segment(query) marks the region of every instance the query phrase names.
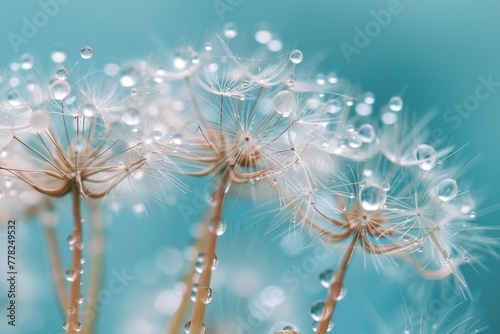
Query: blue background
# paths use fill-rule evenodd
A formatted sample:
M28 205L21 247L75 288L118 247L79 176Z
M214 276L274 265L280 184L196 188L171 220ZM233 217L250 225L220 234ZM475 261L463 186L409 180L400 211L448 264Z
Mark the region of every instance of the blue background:
M402 13L392 16L390 23L348 62L339 47L342 42L353 44L355 27L364 28L373 18L369 11L387 8L388 1L299 1L295 0L279 1L246 0L234 1L231 10L219 15L213 1L189 0L184 1L72 0L60 7L57 14L16 52L8 38L9 33L21 34L22 17L30 18L41 9L37 1L2 1L0 9L0 63L5 65L27 51L36 56L38 67L48 63L50 49L55 42L63 42L74 60L83 43L91 45L95 52L94 61L100 64L140 57L159 50L159 45L175 45L181 35L185 40L198 42L220 32L225 22L233 21L242 35L252 36L258 24L264 22L280 37L288 50L296 43L305 55L301 67L305 71L314 66L326 72L332 70L375 93L377 101L385 101L405 88L404 101L417 116L434 109L439 114L431 126L442 129L456 146L469 145L459 153L468 161L479 154L480 162L468 175L483 209L499 203L500 192L499 164L500 122L500 89L495 91L455 129L443 117L444 111L473 94L481 76L500 80L500 2L491 0L475 1L459 0L417 1L401 0ZM160 333L168 318L157 313L152 305L158 293L178 280L182 270L171 276L158 273L156 279L139 278L141 271L156 275L152 260L167 244L182 250L189 239L188 227L182 218L178 206L162 206L151 202L148 215L110 214L107 232L110 238L107 249L108 278L112 269L124 268L139 277L100 312L99 334L120 332L134 319L142 319ZM19 317L20 327L15 331L5 331L4 319L0 325L1 333L59 333L61 323L48 274L46 257L39 256L45 249L42 231L33 221L21 226L20 255L24 264ZM226 273L239 263L246 261L268 281L279 279L291 262L308 251L281 259L276 256L279 240L261 237L269 225L269 219L256 224L250 224L252 212L248 202L236 206L228 205L227 221L231 228L221 241L220 251L221 272ZM401 301L398 285L393 286L386 294L392 298L391 302L375 301L374 284L384 274L376 275L369 269L353 270L348 286L348 295L335 316L339 332L378 332L372 320L372 314L361 311L360 304L373 303L376 312L388 323L395 320L385 318ZM500 333L500 287L500 267L497 259L488 258L486 263L490 271L481 270L479 275L470 270L465 270L472 291L482 291L477 303L481 321L490 325L490 333ZM317 288L317 272L306 277L300 287L307 292L284 302L294 304L292 310L297 311L291 319L304 329L310 321L308 313L310 302L321 297L324 293ZM209 323L223 323L224 319L245 313L246 302L236 300L227 293L220 293L209 307ZM485 225L498 225L498 211L483 216L479 207L478 223ZM61 218L60 235L64 236L71 230L67 214ZM173 193L179 203L190 203L192 194ZM267 326L255 333L267 333Z

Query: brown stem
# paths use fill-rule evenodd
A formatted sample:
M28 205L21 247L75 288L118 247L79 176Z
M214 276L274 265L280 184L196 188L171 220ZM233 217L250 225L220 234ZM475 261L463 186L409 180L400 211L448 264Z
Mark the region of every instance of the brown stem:
M193 278L196 273L195 268L197 260L195 258L190 264L186 273L183 279L183 283L186 288L183 294L181 304L171 319L168 327L167 334L177 334L181 332L181 328L184 324L184 316L189 308L191 299L190 300L191 293L193 286ZM206 241L202 238L198 238L195 243L194 247L198 251L205 248L203 241ZM208 223L211 216L211 210L209 210L208 217L204 220L207 222L206 226L208 226Z
M215 256L215 251L217 243L217 230L221 220L223 204L226 186L229 179L229 173L225 172L222 177L214 195L215 204L213 215L211 222L211 227L206 232L206 238L207 246L204 254L204 258L202 266L202 272L199 279L196 300L191 321L190 334L201 334L206 307L205 301L207 292L210 286L212 272L212 268Z
M71 269L73 272L74 278L71 282L70 289L70 295L68 304L67 321L67 325L66 334L76 334L80 331L74 330L80 325L78 320L79 314L79 308L81 275L80 271L81 269L82 245L83 247L82 236L81 211L80 208L81 204L80 191L76 183L75 183L72 188L73 213L74 225L72 236L73 241L72 254L72 264Z
M49 225L53 223L43 223L48 246L50 261L52 268L52 278L55 286L58 299L60 306L62 310L63 318L66 314L67 303L68 299L68 294L66 288L64 279L62 273L64 273L56 233L54 226Z
M99 207L99 201L92 200L88 201L91 208L90 219L91 236L90 245L90 263L91 267L90 271L90 275L89 289L85 317L83 321L84 328L83 326L82 334L90 334L94 332L95 327L97 320L97 295L101 287L103 263L104 236L102 222L102 216Z
M326 334L330 322L339 296L340 295L343 284L344 277L356 246L359 237L357 233L352 240L345 254L340 267L328 289L328 295L322 312L321 319L318 323L316 334Z

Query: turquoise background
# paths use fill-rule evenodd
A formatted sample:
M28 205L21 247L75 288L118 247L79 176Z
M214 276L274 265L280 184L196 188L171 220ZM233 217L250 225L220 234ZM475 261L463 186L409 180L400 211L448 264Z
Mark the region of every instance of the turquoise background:
M38 1L2 1L0 9L0 63L5 65L26 52L32 53L41 67L49 63L49 52L54 42L63 42L74 60L83 44L91 45L96 53L93 59L97 64L140 57L159 50L159 45L175 45L181 36L187 41L199 42L220 32L225 22L233 21L242 35L251 36L259 23L265 22L281 39L288 50L296 44L305 53L300 69L307 71L314 66L325 72L333 71L374 92L379 106L405 88L404 101L417 116L436 109L437 116L431 127L442 129L451 142L457 146L468 144L460 153L466 162L479 155L480 161L468 174L480 204L478 222L485 225L498 225L498 211L481 216L481 211L499 203L500 88L496 90L455 129L442 117L445 111L474 93L480 75L500 82L500 2L456 0L400 1L401 10L359 54L354 54L348 63L339 46L343 42L353 44L355 26L362 28L373 19L369 11L387 8L388 1L290 1L241 0L220 18L213 1L188 1L71 0L60 6L57 14L16 52L9 41L8 33L20 34L24 17L30 18L41 8ZM189 241L188 226L183 220L178 206L162 206L151 202L148 215L136 216L126 213L109 215L107 259L109 270L125 268L132 273L150 272L150 276L156 274L151 261L167 243L181 250ZM24 265L20 271L24 280L19 315L20 326L14 331L0 323L1 333L59 333L61 324L48 275L46 258L39 255L45 250L42 230L32 222L20 226L20 257ZM270 218L251 224L251 209L248 202L234 206L229 205L226 219L230 227L220 244L221 272L227 274L233 264L247 262L267 280L278 282L290 263L309 251L303 251L284 258L276 256L279 240L262 236L270 224ZM360 305L372 303L383 319L401 303L399 286L389 286L386 300L373 292L383 274L374 274L370 267L366 272L357 264L348 277L348 294L335 315L338 333L367 333L378 332L370 316ZM167 318L150 311L156 295L179 278L180 273L171 276L158 274L156 279L138 278L102 310L98 333L119 333L136 316L161 328ZM465 270L472 291L481 291L477 304L481 322L490 325L490 333L500 333L500 267L497 259L487 258L489 272ZM305 333L309 333L309 304L325 295L317 286L317 273L312 273L302 282L303 293L285 303L294 303L295 315L292 319ZM223 319L245 313L245 303L221 292L209 307L209 319ZM65 236L71 230L68 214L61 218L60 235ZM175 193L178 203L191 203L192 194ZM255 333L268 333L267 326L262 329ZM189 182L195 190L203 187Z

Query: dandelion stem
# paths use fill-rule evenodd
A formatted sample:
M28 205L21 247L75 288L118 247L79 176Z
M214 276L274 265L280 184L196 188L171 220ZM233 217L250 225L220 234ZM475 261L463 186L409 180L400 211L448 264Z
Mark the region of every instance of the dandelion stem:
M196 273L195 268L197 260L196 257L190 264L186 273L183 279L183 283L185 287L181 303L175 314L173 316L170 321L167 333L170 334L177 334L181 332L181 328L183 325L184 316L188 309L190 305L190 297L193 286L193 277ZM205 238L197 238L194 246L197 251L200 251L205 248ZM212 210L208 210L205 215L204 222L206 222L204 231L204 235L208 232L208 228L210 220L212 216Z
M326 334L330 322L333 315L336 304L342 288L344 277L358 241L359 236L357 233L352 240L345 254L340 267L328 289L328 295L324 306L322 315L317 327L316 334Z
M68 294L66 290L64 279L62 274L64 271L62 265L61 257L58 245L55 228L52 226L52 222L43 223L47 242L50 260L52 267L52 276L61 309L62 310L63 318L66 313L66 305L68 298Z
M80 272L81 268L82 246L83 245L82 240L81 203L80 191L77 184L75 182L72 187L73 212L74 226L72 236L73 247L72 252L72 264L71 268L72 272L72 278L70 289L70 294L68 306L69 309L67 313L67 327L66 334L75 334L80 331L75 330L78 326L79 308L80 292L81 274Z
M217 189L215 190L214 197L215 205L212 218L208 223L212 225L207 230L205 235L207 246L204 254L204 258L202 266L202 271L198 283L198 288L190 329L190 334L202 334L203 321L206 308L206 294L210 285L213 264L215 256L215 251L218 237L217 232L221 220L225 190L230 177L229 171L225 171L223 174Z
M92 201L88 201L91 208L90 217L91 238L90 243L90 262L91 266L90 273L90 279L87 306L83 323L84 326L81 334L89 334L94 333L94 328L98 318L97 309L97 296L101 286L103 263L103 250L105 239L103 231L101 211L99 207L99 201Z

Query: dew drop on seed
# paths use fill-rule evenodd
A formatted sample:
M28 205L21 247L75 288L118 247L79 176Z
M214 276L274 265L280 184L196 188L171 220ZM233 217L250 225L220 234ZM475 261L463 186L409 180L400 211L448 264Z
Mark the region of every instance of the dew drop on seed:
M173 143L177 145L181 145L182 143L182 134L178 133L173 136Z
M216 232L217 236L221 236L225 233L227 228L227 224L222 220L220 220L218 225L216 229L215 230L215 234ZM214 228L214 224L213 221L210 221L210 229L212 232Z
M458 191L458 187L456 181L453 179L449 178L449 179L442 180L436 187L436 192L440 200L445 201L449 201L453 199L456 195Z
M50 121L50 117L49 113L45 110L38 110L34 112L33 112L30 117L30 124L33 130L39 132L45 130L49 125Z
M287 117L294 112L296 108L296 99L293 93L287 90L278 92L274 97L273 102L274 108L276 112L280 114L284 117Z
M387 182L383 182L382 185L382 189L387 192L388 191L390 190L390 184Z
M436 152L432 146L424 144L416 146L418 147L413 152L414 157L418 162L420 168L427 171L432 169L436 163L436 156L437 158Z
M76 311L75 307L71 306L70 306L66 309L66 313L69 315L75 314Z
M9 104L14 107L20 106L22 104L21 102L22 100L19 94L16 90L12 89L10 89L6 91L4 96Z
M384 206L387 197L386 193L381 186L377 185L371 185L363 188L360 192L359 197L361 202L361 206L366 210L371 211L379 209Z
M353 132L355 131L355 127L352 125L348 125L346 128L347 132Z
M393 96L389 101L389 106L390 110L397 112L403 109L403 100L398 96Z
M327 81L332 84L336 84L338 82L338 78L336 73L335 72L332 72L328 73L327 77Z
M20 58L20 64L22 69L25 70L29 70L33 68L34 64L34 59L32 55L30 54L23 54Z
M154 132L153 130L152 136L153 134L153 139L156 141L160 140L162 137L162 133L160 131L156 130Z
M317 301L312 304L310 312L311 312L311 316L313 319L313 320L317 321L321 320L323 311L325 305L324 301Z
M199 293L201 298L201 300L204 304L208 304L212 301L214 297L214 293L212 289L208 287L204 287L206 288L201 288Z
M358 132L360 136L362 141L366 143L371 143L375 138L375 131L372 125L368 124L364 124L359 127L357 132Z
M475 219L476 217L476 212L474 211L470 211L469 216L471 219Z
M225 23L223 30L224 36L229 39L235 38L237 36L238 32L234 23L230 22L226 24Z
M76 239L74 238L72 234L70 234L69 236L68 234L67 241L69 245L74 245L74 244L76 241Z
M134 108L128 108L125 112L122 117L123 122L128 125L137 125L140 123L141 119L139 110L138 110Z
M319 279L322 286L326 288L328 288L333 281L335 277L336 272L332 269L326 269L320 273Z
M361 189L362 188L363 188L367 186L367 182L363 180L364 181L361 181L359 185Z
M362 141L361 137L357 131L352 131L354 132L349 133L347 137L349 146L353 148L357 148L361 146L362 145Z
M50 90L51 95L53 99L58 100L64 100L69 94L71 90L71 87L68 82L67 82L63 80L57 80L51 85Z
M90 104L86 104L81 107L81 111L84 116L88 117L92 117L95 115L96 111L96 109L94 105L89 103Z
M423 246L421 245L417 248L417 252L422 253L424 250Z
M65 330L69 329L68 328L68 323L67 322L63 322L63 324L62 328Z
M213 48L212 44L208 42L204 45L206 46L204 47L206 51L211 51Z
M77 276L76 272L72 269L68 269L65 274L65 277L67 281L72 282L76 280Z
M81 48L80 53L81 58L87 60L93 57L94 52L92 48L89 46L85 45Z
M61 67L57 69L55 73L56 78L60 80L65 80L68 76L68 72L65 67Z
M290 54L289 58L292 63L297 64L301 63L303 59L303 53L299 50L297 49L293 51Z

